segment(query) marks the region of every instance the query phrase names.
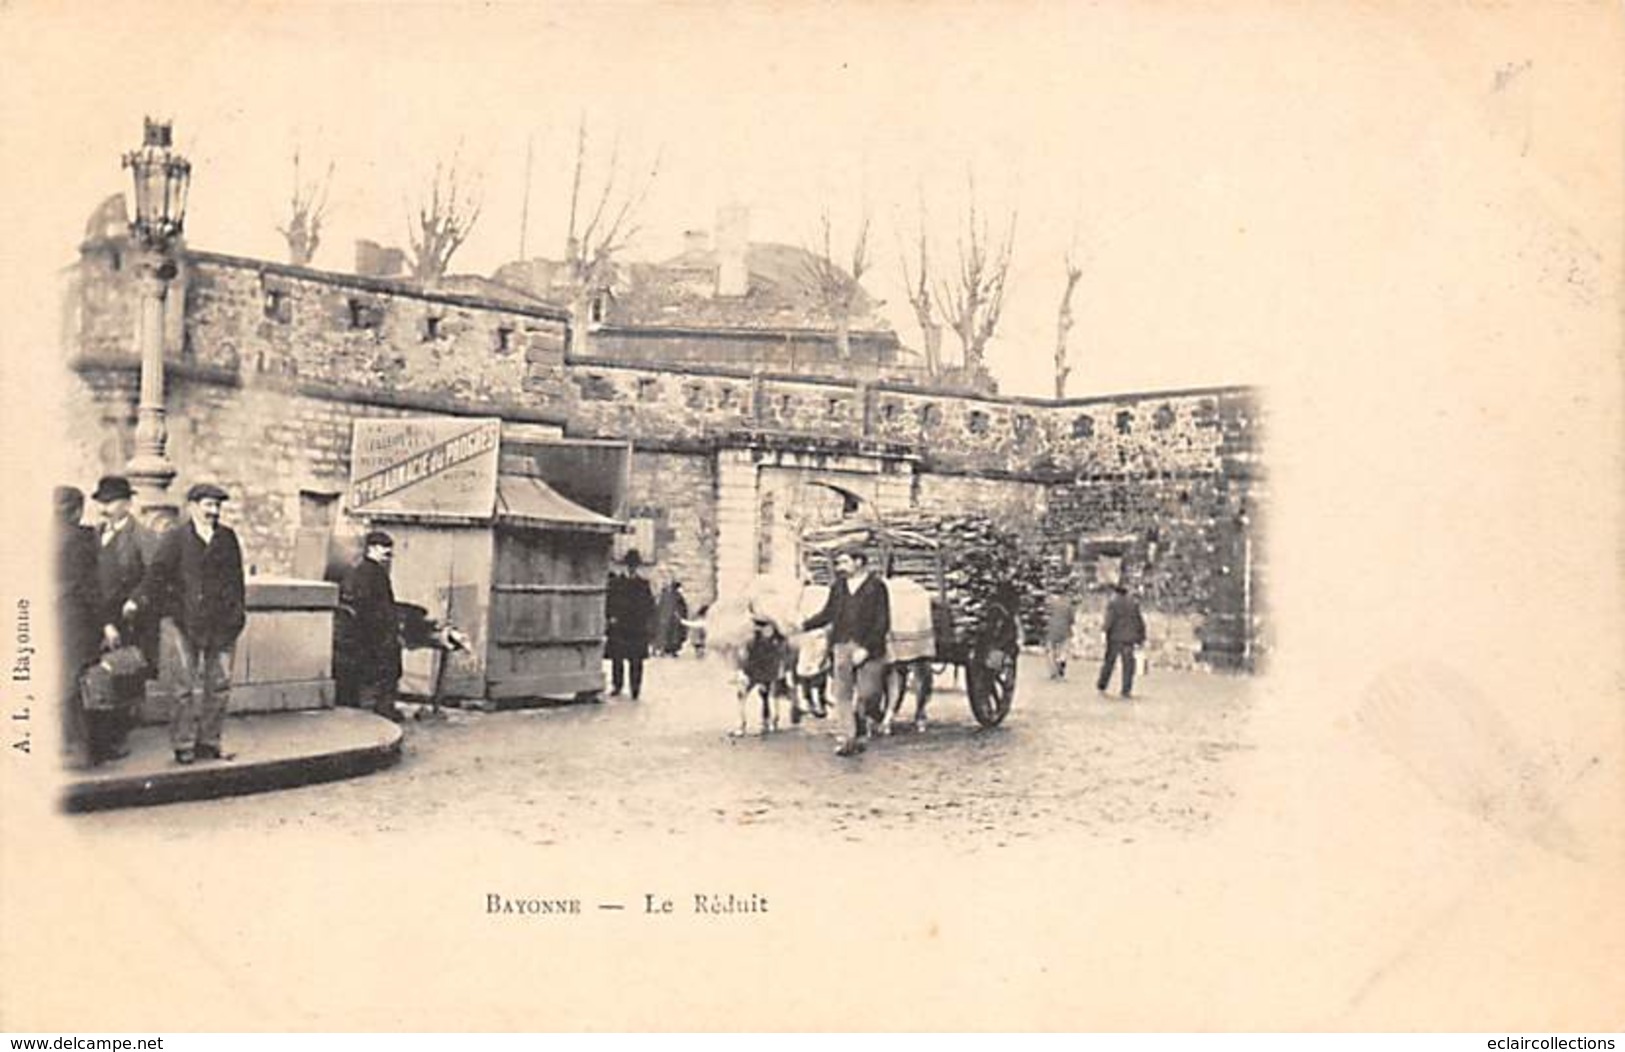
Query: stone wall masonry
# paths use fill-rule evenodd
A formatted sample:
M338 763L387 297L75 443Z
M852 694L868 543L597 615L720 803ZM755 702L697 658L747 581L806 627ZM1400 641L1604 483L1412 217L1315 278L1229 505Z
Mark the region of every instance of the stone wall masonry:
M794 374L817 374L827 372L835 361L833 334L808 330L761 331L739 330L725 333L668 329L641 329L607 326L591 331L587 338L591 356L650 365L681 363L696 365L725 365L743 369ZM852 358L842 366L848 374L873 380L889 377L907 380L920 372L900 362L896 334L856 332L851 337Z
M1211 557L1216 550L1218 517L1225 513L1225 495L1216 479L1210 477L1185 480L1149 480L1130 485L1114 482L1062 483L1051 488L1044 525L1046 564L1053 582L1069 577L1085 589L1100 589L1110 583L1112 568L1120 564L1134 578L1145 605L1168 612L1201 613L1212 594Z
M1206 392L1134 395L1056 403L1044 414L1046 433L1042 443L1049 459L1046 466L1060 473L1084 476L1149 475L1221 471L1224 458L1252 445L1256 401L1252 392L1242 389L1223 389Z
M75 354L110 359L137 354L135 343L139 318L139 300L137 294L140 256L129 242L120 240L82 245L80 264L70 272L66 290L67 344ZM178 349L182 346L186 305L183 289L192 269L182 255L178 279L170 284L165 313L166 347Z
M1262 485L1259 399L1245 387L1141 393L1062 401L975 395L893 384L783 374L710 364L653 364L567 354L564 316L403 285L204 253L189 253L169 301L170 454L183 471L175 490L208 475L234 492L228 511L261 573L289 573L302 513L301 490L341 492L347 482L350 423L363 415L487 415L561 426L573 437L630 438L635 446L630 514L651 524L659 565L682 580L695 608L755 571L764 468L828 473L845 456L906 468L886 491L886 501L989 514L1028 540L1050 587L1097 588L1117 559L1137 574L1148 611L1167 621L1170 650L1200 648L1217 662L1245 663L1258 636L1258 507ZM135 280L123 247L87 245L71 291L70 340L78 379L69 396L72 462L87 489L98 474L120 468L132 453L136 398Z
M319 499L337 495L334 513L342 516L349 477L352 426L355 419L429 415L417 410L312 397L277 388L242 387L218 382L172 382L168 397L170 433L168 452L180 472L169 491L177 504L192 483L207 480L222 485L231 496L224 518L240 535L247 564L262 575L288 575L294 572L294 552L302 522L302 492ZM68 412L76 421L98 421L101 440L93 446L78 442L74 464L80 475L73 481L88 493L100 474L120 471L133 449L138 387L135 371L86 370L70 390Z
M1262 563L1252 552L1256 498L1250 480L1242 475L1219 473L1188 477L1081 481L1050 486L1044 526L1044 559L1049 585L1099 597L1119 571L1131 578L1147 610L1171 622L1166 639L1154 641L1152 649L1162 651L1166 663L1183 664L1196 657L1207 663L1227 667L1253 663L1250 642L1257 629L1257 583Z
M180 339L170 341L170 360L236 377L243 385L273 380L367 394L372 401L413 398L427 407L459 412L476 405L509 417L521 414L563 422L572 434L631 437L641 445L698 444L743 431L769 431L841 442L859 441L904 446L919 453L927 470L1004 474L1037 479L1213 472L1253 446L1254 394L1235 388L1062 401L967 395L906 386L803 377L715 365L654 364L567 355L567 317L554 308L523 309L466 296L425 291L401 282L353 277L193 251L170 298ZM84 251L77 283L77 353L96 360L135 360L132 269L114 248L91 246Z
M653 521L654 551L641 553L654 562L656 574L680 580L692 611L714 600L714 568L717 560L718 510L714 458L700 454L638 451L634 452L628 506L628 517Z
M404 283L355 277L208 253L188 252L168 298L184 317L165 345L168 361L234 376L247 386L262 378L345 389L511 407L560 401L568 322L562 311L512 307L471 297L419 289ZM138 290L129 266L114 266L123 253L105 246L83 253L76 289L80 302L76 351L95 360L134 357L134 325Z
M758 524L758 470L749 450L720 450L716 456L717 469L716 506L718 540L714 575L717 595L742 595L756 572L756 553L753 542Z
M634 437L639 442L693 444L753 432L915 450L928 470L946 472L1010 475L1040 480L1096 476L1121 477L1222 471L1226 458L1253 448L1254 395L1249 390L1233 389L1123 396L1063 403L965 396L837 380L817 380L696 366L657 368L593 359L568 364L567 404L560 408L573 434Z
M61 440L66 453L62 465L67 474L65 483L78 487L88 496L100 475L118 473L134 454L134 433L139 392L139 374L134 368L90 371L74 377L64 391Z
M849 438L864 435L865 389L855 382L839 383L764 378L759 385L757 396L758 409L753 425L767 431L837 438Z
M712 436L750 428L752 419L752 380L747 374L672 371L593 364L571 364L562 407L571 434L599 437L632 437L642 445L699 443Z

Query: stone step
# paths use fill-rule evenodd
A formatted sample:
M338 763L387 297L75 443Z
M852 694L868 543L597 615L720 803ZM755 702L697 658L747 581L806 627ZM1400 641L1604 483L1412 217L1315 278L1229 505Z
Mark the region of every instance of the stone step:
M245 794L358 776L398 762L403 735L400 726L372 713L351 709L334 709L322 711L279 713L228 718L221 743L230 760L201 760L186 766L175 761L166 727L139 727L130 733L130 756L73 774L61 800L66 811L75 812Z

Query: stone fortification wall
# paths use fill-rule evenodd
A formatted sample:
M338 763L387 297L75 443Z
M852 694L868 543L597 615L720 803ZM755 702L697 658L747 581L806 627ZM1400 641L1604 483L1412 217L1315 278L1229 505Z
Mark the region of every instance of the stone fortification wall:
M1258 615L1259 404L1255 391L1234 387L1058 401L973 395L895 384L781 374L715 364L637 362L571 354L565 313L418 289L406 283L353 277L205 253L189 253L170 298L168 354L173 457L183 471L178 487L205 475L222 481L239 500L229 509L262 573L293 570L301 531L343 512L332 504L347 483L350 423L369 415L489 415L582 437L630 438L635 446L629 509L663 568L683 581L695 607L713 597L724 545L730 548L728 574L744 573L776 553L733 551L734 539L760 517L746 499L786 498L779 475L741 475L740 471L810 470L851 457L908 466L901 492L923 507L986 512L1023 534L1048 584L1092 595L1125 569L1139 582L1150 609L1168 624L1162 650L1235 665L1252 662ZM72 290L69 350L77 377L68 414L82 486L124 463L132 450L136 400L135 281L121 245L87 245ZM725 473L724 451L757 450Z
M917 451L926 470L1041 479L1218 471L1229 452L1245 443L1251 392L1230 388L1064 401L976 396L897 385L783 375L722 366L639 363L568 355L568 319L555 308L529 308L414 288L406 283L333 274L207 253L191 253L171 298L170 360L247 386L267 380L364 400L457 412L479 408L509 417L562 423L574 434L632 437L641 444L688 444L750 430L903 447ZM89 362L134 362L134 273L104 246L86 251L78 291L76 353Z

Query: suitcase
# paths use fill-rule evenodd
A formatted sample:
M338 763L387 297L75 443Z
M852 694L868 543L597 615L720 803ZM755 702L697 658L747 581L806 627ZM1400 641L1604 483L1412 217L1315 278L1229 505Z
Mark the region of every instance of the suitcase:
M84 709L92 711L108 711L120 707L120 692L117 688L121 680L143 674L148 666L139 648L133 645L120 647L103 654L97 663L86 668L81 674L79 681L80 696Z

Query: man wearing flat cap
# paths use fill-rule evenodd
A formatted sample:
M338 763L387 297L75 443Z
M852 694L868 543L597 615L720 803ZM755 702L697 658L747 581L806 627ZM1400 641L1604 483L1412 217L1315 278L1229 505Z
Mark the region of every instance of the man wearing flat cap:
M804 632L829 626L829 644L832 656L832 685L837 711L836 731L838 756L853 756L866 750L871 718L884 699L885 647L891 628L890 595L883 580L869 571L867 552L859 545L838 552L835 559L836 575L823 610L801 623Z
M400 622L390 576L394 545L391 535L375 529L364 536L364 554L346 574L340 588L340 615L342 622L340 637L341 694L347 703L353 703L399 723L403 718L395 699L402 671Z
M139 648L146 663L146 672L118 678L114 685L118 703L114 708L87 713L93 761L118 758L128 753L126 742L132 712L144 693L146 680L156 671L158 656L158 624L152 617L126 618L122 612L124 604L136 595L157 542L155 537L131 514L133 494L129 481L123 476L111 475L101 478L91 497L99 509L97 577L101 596L100 633L107 648L131 644Z
M177 629L183 683L171 723L171 740L177 763L222 758L221 739L223 720L229 701L234 647L246 623L246 590L241 549L235 532L218 521L227 493L215 484L199 483L187 492L188 522L166 531L135 595L122 606L125 617L170 618Z

